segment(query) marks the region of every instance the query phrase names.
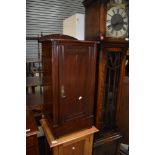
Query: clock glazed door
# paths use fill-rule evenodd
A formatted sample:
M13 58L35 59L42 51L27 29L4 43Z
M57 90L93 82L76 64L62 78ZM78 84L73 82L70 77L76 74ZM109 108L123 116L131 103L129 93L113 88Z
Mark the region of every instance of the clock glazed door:
M96 116L96 127L101 130L99 131L101 132L110 131L117 129L118 125L118 122L120 118L121 101L120 101L122 97L122 82L124 78L125 72L126 53L128 48L127 44L118 44L106 43L103 45L101 45L100 58L99 64L98 87L97 101Z
M94 62L95 64L94 58L95 54L92 47L88 46L83 46L79 45L75 46L69 45L58 45L59 60L59 91L60 117L60 122L61 124L66 123L70 121L74 121L76 119L84 117L91 115L93 115L93 97L94 91L93 86L94 76L94 72L92 72L94 69Z

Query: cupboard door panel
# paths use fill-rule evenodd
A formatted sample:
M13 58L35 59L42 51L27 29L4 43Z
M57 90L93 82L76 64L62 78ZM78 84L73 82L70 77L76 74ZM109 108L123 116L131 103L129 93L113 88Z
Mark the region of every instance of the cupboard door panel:
M60 93L61 119L63 122L80 117L87 115L88 115L88 102L90 105L89 98L89 94L91 87L91 78L90 73L92 68L91 67L92 52L90 50L89 46L84 47L78 46L74 47L70 46L59 46L59 71Z

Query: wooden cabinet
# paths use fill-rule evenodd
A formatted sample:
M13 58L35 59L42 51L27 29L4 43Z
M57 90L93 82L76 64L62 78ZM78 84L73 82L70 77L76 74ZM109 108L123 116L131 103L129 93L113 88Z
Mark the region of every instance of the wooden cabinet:
M92 126L94 117L93 111L94 107L95 78L96 68L96 46L95 42L85 41L79 41L73 38L67 39L63 39L63 35L56 39L52 34L49 38L45 37L42 37L42 50L43 74L44 96L45 110L44 112L50 123L53 134L57 137L83 128L87 128Z
M48 144L50 147L50 151L51 155L87 155L92 155L93 138L93 134L98 131L95 127L92 127L88 129L80 130L80 131L65 135L65 136L57 138L59 139L54 139L53 135L49 127L49 124L47 120L46 119L42 119L41 122L41 124L43 128L44 132L48 142Z
M26 112L26 130L27 128L26 137L26 155L39 155L39 151L38 144L37 134L38 130L34 120L34 115L33 117L32 111L28 110Z

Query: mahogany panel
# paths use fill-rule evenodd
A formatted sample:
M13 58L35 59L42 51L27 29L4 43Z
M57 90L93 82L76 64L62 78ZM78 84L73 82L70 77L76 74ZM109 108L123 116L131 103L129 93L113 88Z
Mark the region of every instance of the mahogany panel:
M94 142L93 151L93 155L119 155L119 147L122 136L117 132L106 132L108 133L104 133L102 136L101 135L99 139L95 139Z
M39 151L38 144L37 134L38 130L35 122L33 114L31 110L27 109L26 112L26 131L27 129L26 136L26 154L29 155L39 155Z
M44 110L45 114L49 121L51 125L52 130L55 136L60 136L64 134L78 130L82 128L87 128L93 125L94 107L95 78L96 70L96 43L91 41L80 41L73 39L74 40L68 39L53 39L49 38L46 40L42 40L43 66L43 74L44 96Z

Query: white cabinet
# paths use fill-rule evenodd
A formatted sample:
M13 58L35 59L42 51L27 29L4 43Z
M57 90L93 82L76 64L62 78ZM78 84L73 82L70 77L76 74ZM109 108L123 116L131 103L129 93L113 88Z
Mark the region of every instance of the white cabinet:
M73 15L69 17L63 21L63 33L64 35L68 35L78 39L79 40L84 40L85 35L84 37L85 31L84 33L85 26L84 21L85 23L85 15L83 14L77 14Z

